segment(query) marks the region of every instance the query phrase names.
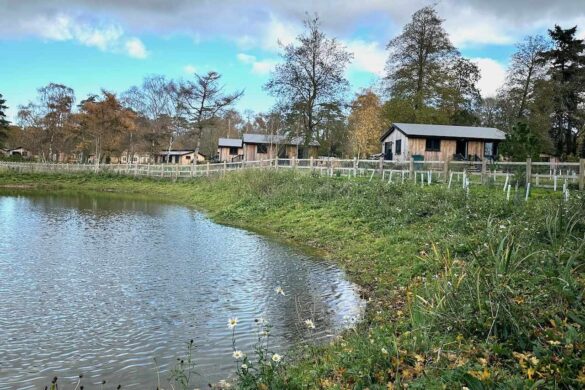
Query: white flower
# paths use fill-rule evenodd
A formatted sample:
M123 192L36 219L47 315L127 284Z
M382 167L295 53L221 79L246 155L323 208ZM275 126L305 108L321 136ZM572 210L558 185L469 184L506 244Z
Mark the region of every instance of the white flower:
M381 352L385 355L389 354L388 353L387 349L385 348L381 348Z
M235 328L238 323L238 318L236 317L232 318L231 317L228 321L228 327L231 329Z
M278 354L273 354L272 359L273 362L277 363L281 361L282 360L282 356Z
M283 291L282 287L279 286L275 288L275 292L278 294L280 294L284 296L285 296L284 289Z
M249 367L245 364L242 364L241 367L242 370L247 370L248 368Z
M305 319L305 324L308 329L315 329L315 325L313 321L309 319L307 319L306 321Z
M242 351L238 350L235 350L232 355L234 359L238 360L242 359L245 355Z

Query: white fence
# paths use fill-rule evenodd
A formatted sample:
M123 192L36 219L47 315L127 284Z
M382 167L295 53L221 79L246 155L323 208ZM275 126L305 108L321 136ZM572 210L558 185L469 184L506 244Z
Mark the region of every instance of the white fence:
M342 159L284 159L278 158L269 160L214 163L208 163L193 165L159 164L104 164L100 165L11 162L0 162L0 172L35 173L79 173L112 174L140 177L183 179L215 175L223 175L229 172L245 169L290 169L311 172L317 175L335 177L367 177L371 182L374 178L391 182L411 180L423 184L442 182L451 184L456 183L507 185L515 183L547 188L558 189L564 186L578 185L581 190L585 190L585 159L575 162L552 163L527 161L523 162L453 161L401 161Z

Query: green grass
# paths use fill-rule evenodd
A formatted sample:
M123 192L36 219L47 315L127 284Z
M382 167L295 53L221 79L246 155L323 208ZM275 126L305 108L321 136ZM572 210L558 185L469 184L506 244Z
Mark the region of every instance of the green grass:
M582 193L573 192L568 203L562 202L560 194L541 190L533 191L530 201L525 203L523 192L508 203L502 190L494 187L473 187L468 198L461 189L446 190L441 184L423 188L411 184L395 185L362 179L324 178L290 172L248 171L228 175L223 178L204 178L182 182L140 180L111 176L53 176L0 174L0 184L6 191L43 190L56 192L99 191L124 196L145 196L198 208L218 222L238 226L274 236L283 241L313 250L341 265L353 281L360 285L369 302L365 320L329 346L302 346L269 378L258 377L246 388L330 388L334 389L439 388L582 388L585 384L585 314L583 298L585 253L585 200Z

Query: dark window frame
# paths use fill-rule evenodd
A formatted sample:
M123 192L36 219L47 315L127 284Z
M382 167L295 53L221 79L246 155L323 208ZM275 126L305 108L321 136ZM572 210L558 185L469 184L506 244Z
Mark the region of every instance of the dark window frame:
M238 149L240 148L236 147L229 147L229 155L231 156L238 155Z
M426 138L425 147L425 151L430 152L440 152L441 150L440 145L441 147L441 138L432 137L430 138Z
M403 140L399 139L395 141L395 153L396 155L400 155L402 151L402 141Z
M267 154L268 152L268 145L264 144L257 144L256 153L259 154Z

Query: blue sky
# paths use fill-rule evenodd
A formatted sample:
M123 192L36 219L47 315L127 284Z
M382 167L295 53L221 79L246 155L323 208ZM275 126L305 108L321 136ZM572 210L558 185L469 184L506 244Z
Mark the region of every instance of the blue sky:
M230 0L211 2L204 0L146 0L124 1L104 0L97 2L90 0L71 1L59 0L32 1L20 0L0 0L0 8L5 16L0 28L0 90L10 105L9 115L13 118L18 106L35 98L36 89L53 81L73 87L79 100L104 88L118 93L140 83L145 75L162 74L170 78L189 78L193 72L220 71L227 91L245 89L245 95L238 104L238 110L268 111L274 101L261 89L274 65L279 60L277 40L289 44L302 30L302 22L305 12L318 12L327 33L338 38L356 57L346 73L354 91L375 85L384 68L386 43L399 32L412 13L430 2L421 0L391 2L379 0L296 1ZM585 29L585 8L580 0L561 0L553 4L539 0L493 1L489 3L476 0L445 0L436 5L452 40L465 56L476 62L482 71L481 91L484 96L493 95L503 81L506 65L517 41L527 34L544 33L557 22L566 27L579 24Z

